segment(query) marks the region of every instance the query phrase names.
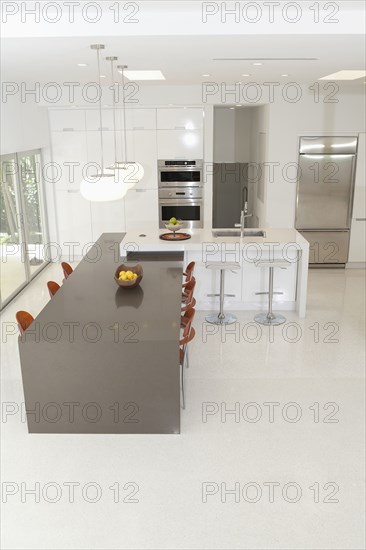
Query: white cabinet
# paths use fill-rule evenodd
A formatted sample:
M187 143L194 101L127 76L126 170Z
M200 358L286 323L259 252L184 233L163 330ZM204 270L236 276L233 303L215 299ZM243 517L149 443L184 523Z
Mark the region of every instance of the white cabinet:
M256 267L254 263L246 261L243 262L242 281L242 298L243 302L268 304L268 294L262 295L256 293L263 292L268 293L269 287L269 268ZM273 295L273 303L295 302L296 298L297 262L289 264L287 269L274 268L274 293L282 293Z
M86 127L87 131L100 131L101 126L100 121L100 115L98 109L91 109L86 111ZM109 130L113 132L114 128L113 109L102 109L102 126L103 130ZM120 112L116 108L116 129L121 130L122 126Z
M366 218L366 133L360 133L359 138L355 182L354 197L352 219L360 218Z
M51 133L52 145L52 154L54 166L53 171L54 172L53 179L56 189L79 189L80 183L82 181L84 168L88 160L87 149L87 143L85 131L83 132L78 131L64 132L57 131Z
M81 131L85 131L85 111L77 109L61 109L57 110L50 110L49 113L51 132L66 132Z
M126 228L125 225L125 208L124 199L108 202L90 202L91 219L92 235L93 241L98 240L102 233L113 232L124 232Z
M357 218L352 220L351 229L350 242L348 262L350 263L355 262L366 262L366 217L362 218Z
M220 270L216 269L207 269L203 260L203 256L202 252L187 251L185 255L185 265L192 261L196 261L195 272L196 283L195 292L195 296L198 303L203 307L211 305L217 308L219 304L220 282ZM225 296L225 305L241 302L242 298L242 280L241 269L234 272L225 271L225 294L231 296ZM219 253L207 256L207 261L222 261L222 255L220 251ZM211 295L216 293L216 297Z
M350 238L348 263L362 263L366 262L366 180L366 133L360 133L359 138L355 182L353 207Z
M82 250L87 244L93 241L91 218L90 202L84 199L81 195L79 191L71 189L67 190L56 190L56 204L59 240L59 245L64 256L67 256L72 248L71 244L67 245L67 243L75 243L75 255L80 257L86 252Z
M132 189L127 192L125 199L126 225L126 231L139 230L143 233L145 227L149 224L154 224L155 227L158 227L158 193L157 189L148 190L140 189L141 190Z
M88 174L92 174L101 166L101 146L100 133L96 132L90 131L86 133L87 145L87 158L89 163L95 163L96 165L95 170L92 165L88 169ZM103 131L103 158L104 168L111 166L115 161L115 156L114 131ZM121 133L117 133L116 137L117 145L117 159L122 158L122 148L123 144L121 143L122 139Z
M203 109L199 108L168 108L164 109L157 109L157 129L194 130L198 130L203 128Z
M156 109L126 109L126 129L131 130L144 130L142 129L151 130L156 130Z
M140 163L144 169L144 176L141 181L135 185L135 189L157 189L158 185L157 166L157 148L156 131L146 130L127 130L127 159Z
M158 159L203 159L203 135L201 130L157 130L158 154Z

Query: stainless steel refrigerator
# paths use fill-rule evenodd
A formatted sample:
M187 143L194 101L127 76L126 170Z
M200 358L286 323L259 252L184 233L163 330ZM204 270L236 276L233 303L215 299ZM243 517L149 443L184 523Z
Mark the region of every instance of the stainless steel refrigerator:
M314 267L343 267L348 260L348 256L355 169L358 137L304 137L300 139L299 168L296 215L296 229L310 242L310 255L309 264Z

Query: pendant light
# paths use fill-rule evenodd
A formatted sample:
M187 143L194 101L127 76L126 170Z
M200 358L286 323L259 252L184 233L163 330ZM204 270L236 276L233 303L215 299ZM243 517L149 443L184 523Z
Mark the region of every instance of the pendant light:
M110 167L108 169L114 170L115 174L118 174L118 181L124 183L129 190L144 177L144 171L143 166L139 163L127 160L127 141L126 118L125 95L125 87L124 70L128 67L125 65L118 65L117 68L121 73L122 87L123 111L124 144L124 161L118 161L116 157L114 164ZM114 125L115 123L115 104L114 106ZM114 82L113 66L112 68L112 77ZM115 147L116 145L116 138L115 140Z
M100 61L100 51L106 48L101 44L91 45L91 49L97 51L98 78L99 88L99 113L100 135L101 163L100 170L96 174L84 178L81 183L80 188L81 195L87 200L94 202L105 202L118 200L123 198L127 191L124 185L119 182L114 173L109 172L104 169L103 138L102 102L101 74Z

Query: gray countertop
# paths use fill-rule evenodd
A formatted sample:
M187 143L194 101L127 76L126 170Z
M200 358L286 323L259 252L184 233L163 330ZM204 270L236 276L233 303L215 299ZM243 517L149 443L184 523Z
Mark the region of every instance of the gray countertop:
M139 261L145 271L140 286L134 289L119 288L113 278L117 268L122 262L119 256L119 246L124 234L103 234L58 292L40 313L19 343L26 408L32 410L39 402L47 414L28 415L29 432L53 433L180 433L179 353L179 328L182 275L182 260ZM74 409L76 418L70 422L70 406L64 407L67 402L79 403ZM102 415L94 423L83 411L83 405L90 417ZM120 408L122 418L116 420L114 410ZM53 423L50 418L61 414L61 418ZM46 405L52 402L57 404L52 408ZM128 262L132 266L137 262ZM133 412L132 417L126 419Z

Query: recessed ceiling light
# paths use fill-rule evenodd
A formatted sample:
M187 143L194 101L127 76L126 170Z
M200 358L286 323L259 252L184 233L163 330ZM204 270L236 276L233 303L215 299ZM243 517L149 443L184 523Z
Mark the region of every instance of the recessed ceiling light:
M100 75L100 78L106 78L106 75Z
M290 75L288 74L281 74L282 77L287 77Z
M239 104L237 105L235 106L237 107L241 107L243 105Z
M254 64L253 62L253 66L260 66L264 64L260 62L255 62Z
M243 74L240 76L247 77L252 76L249 74Z
M160 70L125 70L124 75L130 80L165 80L164 76Z
M208 77L211 75L209 74L205 73L207 74L202 74L203 77Z
M82 67L86 67L89 66L85 63L78 63L77 66Z
M228 108L231 110L232 110L235 108L233 107Z
M364 70L343 70L332 74L319 78L319 80L355 80L366 76L366 71Z

